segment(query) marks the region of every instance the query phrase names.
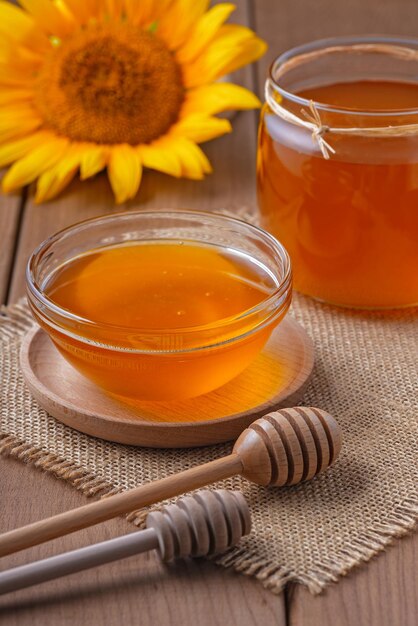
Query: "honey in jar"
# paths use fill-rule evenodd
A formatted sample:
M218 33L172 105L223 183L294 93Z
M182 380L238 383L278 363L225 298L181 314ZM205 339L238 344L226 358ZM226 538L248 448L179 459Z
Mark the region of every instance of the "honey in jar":
M248 255L220 246L178 242L143 242L126 243L89 250L69 260L55 269L44 286L44 292L51 302L81 319L95 321L83 327L82 336L48 328L51 337L65 358L81 372L104 389L120 396L145 400L162 400L196 396L218 387L241 372L261 349L281 317L275 315L258 329L260 318L249 313L278 288L277 280L270 270Z
M396 127L418 123L418 62L412 60L408 66L410 80L396 78L396 64L401 62L376 52L371 63L369 46L349 56L350 44L319 43L312 51L297 50L287 61L305 55L305 60L291 69L289 81L280 96L282 106L305 119L309 103L313 102L323 124L333 128L358 128L357 134L327 133L324 137L334 151L325 158L310 131L281 119L267 103L264 108L260 125L258 159L258 196L263 225L283 242L291 256L294 272L294 285L297 290L329 303L362 308L388 308L412 305L418 302L418 125L415 133L397 134ZM382 133L370 135L361 129L381 127ZM276 84L286 83L285 71ZM367 78L377 72L381 79ZM390 80L383 78L386 72L392 76Z

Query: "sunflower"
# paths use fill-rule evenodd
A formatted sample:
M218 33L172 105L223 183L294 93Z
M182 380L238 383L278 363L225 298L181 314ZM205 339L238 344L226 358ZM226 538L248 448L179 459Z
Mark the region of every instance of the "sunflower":
M0 0L0 167L12 164L3 179L3 191L10 192L37 180L36 202L46 201L57 195L79 171L82 181L106 168L117 203L121 203L135 196L141 183L143 168L151 168L173 176L200 179L211 170L210 163L198 144L230 132L230 121L215 116L220 112L233 109L250 109L260 106L256 96L241 86L219 81L221 77L259 58L265 51L265 44L249 28L225 23L236 6L229 3L218 4L209 9L210 0L19 0L21 8Z

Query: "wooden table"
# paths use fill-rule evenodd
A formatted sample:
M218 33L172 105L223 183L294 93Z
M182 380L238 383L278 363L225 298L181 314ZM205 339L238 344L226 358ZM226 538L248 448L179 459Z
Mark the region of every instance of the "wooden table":
M256 581L219 568L207 562L190 562L165 568L153 554L144 555L0 598L0 624L53 626L74 625L144 626L187 625L198 622L199 626L249 624L308 626L415 626L418 622L418 586L414 566L418 561L418 534L401 540L366 566L359 568L319 597L313 597L301 586L289 585L281 596L272 595ZM240 0L235 20L254 28L270 45L270 52L258 65L239 72L235 79L261 93L267 66L276 54L292 46L325 36L370 32L417 35L418 4L411 0L315 0ZM254 207L256 202L254 177L256 145L257 113L240 113L235 117L233 134L209 144L207 150L216 172L203 182L178 181L155 173L146 173L138 198L125 207L176 207L204 209ZM59 199L45 206L34 206L32 192L0 198L0 230L2 244L0 262L0 295L2 302L15 302L24 292L24 268L28 255L39 242L56 230L82 219L114 210L108 184L102 175L83 185L76 182ZM0 530L6 530L81 505L86 499L67 484L13 460L1 458L0 463ZM133 528L122 520L115 520L2 560L3 568L129 532Z

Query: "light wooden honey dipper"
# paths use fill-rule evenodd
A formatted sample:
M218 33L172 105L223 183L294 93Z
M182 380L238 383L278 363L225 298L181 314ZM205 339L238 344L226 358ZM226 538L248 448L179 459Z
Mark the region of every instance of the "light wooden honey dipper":
M198 492L192 496L181 498L174 504L166 506L160 511L149 513L146 524L147 529L65 553L8 570L0 573L0 595L20 589L154 549L158 550L162 559L168 561L179 558L205 556L221 553L233 546L251 530L251 519L247 502L240 492L224 490L206 490Z
M263 486L279 486L292 485L311 478L331 465L338 456L341 445L341 430L334 418L318 408L297 407L290 409L283 409L269 414L255 421L241 433L230 455L110 497L80 507L8 532L0 536L0 557L104 521L109 519L204 486L235 475L241 475L250 481Z

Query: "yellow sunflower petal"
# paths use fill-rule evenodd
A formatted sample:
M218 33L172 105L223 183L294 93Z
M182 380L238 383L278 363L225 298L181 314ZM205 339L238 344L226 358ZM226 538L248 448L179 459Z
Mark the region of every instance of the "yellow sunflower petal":
M196 24L197 20L204 14L209 5L209 0L176 0L160 18L158 21L157 32L158 37L162 38L170 50L175 50L186 40L191 30Z
M71 181L78 170L83 151L82 148L76 144L70 146L55 166L45 171L38 179L35 200L36 203L45 202L53 198L61 192Z
M76 174L78 168L76 167L68 171L64 176L59 172L58 168L54 168L42 174L38 180L35 198L35 203L38 204L49 201L58 195L63 189L67 187Z
M122 203L135 196L139 188L142 176L142 165L138 151L127 144L122 144L112 148L108 166L108 174L110 182L118 204Z
M186 40L181 48L177 51L176 55L180 63L186 63L191 61L197 57L206 47L216 34L222 25L236 8L235 4L227 3L223 3L213 7L199 19L194 30Z
M22 46L15 46L11 51L7 60L9 64L11 60L16 65L22 68L27 68L33 70L37 70L44 60L44 56L39 52L34 52Z
M170 135L178 137L178 135L199 143L207 141L230 132L232 129L229 120L208 116L204 114L194 114L182 119L170 128Z
M170 145L170 150L178 159L181 165L181 175L194 180L199 180L203 179L205 173L210 173L212 170L211 166L207 158L199 147L192 141L183 137L171 138Z
M267 49L267 44L262 40L258 38L254 38L243 44L241 53L232 56L228 62L222 63L220 68L218 70L217 77L219 77L231 73L244 66L257 60L263 56Z
M54 165L60 158L64 152L68 144L67 140L58 138L54 138L31 151L25 156L13 164L4 177L2 182L3 190L7 192L13 191L30 183L46 170Z
M209 160L203 151L198 145L194 144L193 145L193 151L196 156L196 158L200 161L202 169L205 174L209 174L212 173L213 169L211 164Z
M21 120L17 123L9 126L3 127L0 121L0 142L4 142L12 140L32 132L36 131L41 125L41 120L31 119L26 120Z
M201 148L193 142L184 138L183 137L182 142L184 146L183 153L186 148L189 158L189 159L193 159L196 163L198 163L201 170L204 174L208 174L212 173L213 169L211 165L209 160ZM183 168L184 166L184 160L183 162Z
M180 161L178 157L170 148L170 143L165 137L163 140L157 141L150 145L144 145L139 147L138 149L142 162L144 166L180 178L182 169Z
M0 3L0 32L7 36L18 38L25 35L36 27L32 18L24 11L10 2L9 0L2 0Z
M172 149L179 158L181 163L182 171L182 176L195 180L200 180L204 178L204 173L200 159L197 157L193 149L197 146L192 142L183 137L179 137L174 143L173 141Z
M123 4L122 0L106 0L104 1L105 9L105 14L106 14L111 18L119 18L121 14L122 10L122 6Z
M217 83L210 85L206 85L195 89L188 92L184 103L182 107L181 118L199 112L211 115L228 110L243 110L259 108L261 103L257 96L247 89L238 85L230 83Z
M125 0L125 9L129 22L134 25L148 25L152 23L158 23L159 18L166 13L172 0Z
M154 0L143 0L142 2L138 2L138 0L125 0L125 8L129 23L136 25L141 24L152 15L152 9L154 4Z
M88 12L90 17L96 17L101 14L103 7L102 0L84 0L83 4Z
M88 2L83 2L79 0L65 0L65 5L77 22L83 24L88 21L91 16L92 16Z
M237 24L224 24L219 30L212 42L215 43L216 39L216 46L221 47L230 46L232 48L238 44L244 43L258 38L256 34L249 28L245 26Z
M106 147L98 145L88 145L83 151L80 166L80 176L81 180L84 180L95 175L106 167L108 160L108 150Z
M42 121L34 112L30 106L24 106L22 102L18 105L3 107L0 108L0 143L26 134L39 128L42 123Z
M20 43L33 49L40 50L45 50L51 48L47 37L38 29L34 20L24 11L13 5L8 1L0 1L0 34L9 39Z
M26 88L34 83L34 78L30 71L24 71L18 68L13 68L6 64L0 62L0 85L4 86L19 87Z
M193 62L184 66L183 71L183 76L186 87L191 88L210 83L218 78L260 58L264 53L267 47L264 41L255 36L251 30L245 27L234 25L226 25L221 27L219 33L210 43L203 53Z
M65 0L52 0L53 3L59 11L59 12L63 14L65 18L71 22L75 22L73 14L69 10L65 2Z
M25 102L29 102L33 100L33 92L28 89L4 89L0 91L0 107L17 103Z
M44 57L38 52L34 52L22 46L17 42L6 38L2 38L0 33L0 56L2 64L9 70L12 75L16 71L18 72L29 73L38 69L42 62Z
M57 7L55 3L50 0L19 0L19 4L28 11L43 31L48 34L60 37L64 37L73 31L74 27L74 22Z
M41 145L50 137L50 133L49 133L43 131L10 141L0 145L0 167L3 167L26 155L32 149Z

